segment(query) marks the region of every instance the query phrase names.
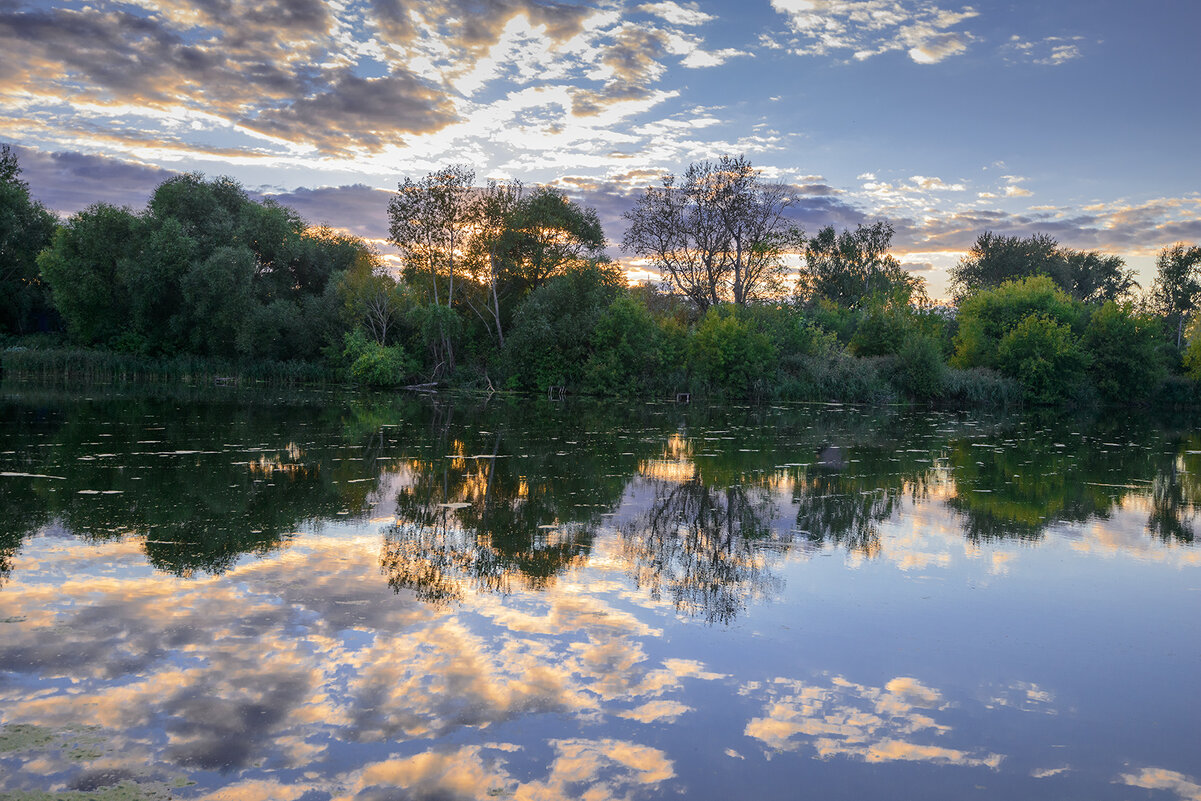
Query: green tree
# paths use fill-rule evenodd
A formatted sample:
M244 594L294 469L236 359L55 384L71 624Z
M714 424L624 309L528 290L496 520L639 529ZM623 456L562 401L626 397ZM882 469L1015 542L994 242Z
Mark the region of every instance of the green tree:
M55 217L43 206L30 198L28 184L20 179L20 165L8 144L0 145L0 332L24 333L36 327L40 318L46 318L51 308L48 289L42 280L37 265L37 254L51 242L57 223Z
M1056 285L1075 299L1089 304L1124 300L1137 285L1122 258L1093 251L1083 251L1061 248L1052 236L1037 233L1028 238L1000 235L986 232L980 235L969 252L950 272L952 293L957 302L976 291L995 288L1006 282L1039 275L1049 276Z
M825 227L805 243L803 263L796 288L797 293L809 301L825 300L845 308L858 308L874 296L882 296L905 303L925 296L924 281L903 268L889 252L894 229L890 223L881 220L869 226L859 225L855 231L845 230L838 235L832 225Z
M371 340L380 345L387 345L404 308L404 297L402 287L385 270L377 255L367 250L362 250L351 268L342 273L337 286L337 291L345 314L354 327L363 329Z
M54 302L73 337L85 344L104 344L126 331L131 312L129 288L122 279L127 272L125 264L138 254L143 227L138 219L130 210L105 204L96 204L72 216L55 234L51 245L38 256L38 265L43 279L50 288Z
M955 337L955 353L953 359L955 366L966 368L978 367L999 368L999 347L1003 338L1030 316L1048 319L1054 323L1072 328L1080 322L1080 310L1077 304L1047 276L1036 276L1006 283L994 289L977 292L960 303L957 315L959 330Z
M786 213L798 200L784 185L765 183L746 158L722 156L716 164L708 161L690 164L679 184L674 175L665 176L661 187L648 187L624 216L629 223L622 248L648 260L676 290L686 296L702 311L726 301L742 306L780 291L783 272L783 256L803 243L803 232L787 220Z
M507 339L505 353L514 386L543 390L551 386L581 387L583 381L584 369L592 353L591 344L594 330L613 302L624 291L625 279L619 268L604 262L596 262L573 268L549 281L529 295L515 313L511 334Z
M1177 349L1181 347L1189 313L1201 306L1201 246L1177 243L1163 249L1157 256L1157 274L1152 287L1150 301L1153 308L1166 319L1175 336Z
M1090 359L1089 374L1100 395L1107 401L1128 403L1145 399L1159 384L1166 372L1159 345L1160 337L1156 321L1148 315L1137 313L1129 303L1121 305L1110 301L1093 312L1084 331L1083 346Z
M754 329L744 321L736 308L727 305L709 308L695 331L690 344L689 361L691 369L703 381L722 390L743 396L753 392L755 383L764 381L775 368L777 354L769 338L761 332Z
M1074 397L1082 386L1088 359L1071 327L1047 315L1029 314L1004 335L998 344L996 362L1000 371L1022 383L1028 398L1038 403L1056 403Z
M628 294L622 294L615 299L597 322L590 338L591 353L585 366L583 384L588 391L605 395L629 395L645 389L653 383L662 363L661 331L644 304Z

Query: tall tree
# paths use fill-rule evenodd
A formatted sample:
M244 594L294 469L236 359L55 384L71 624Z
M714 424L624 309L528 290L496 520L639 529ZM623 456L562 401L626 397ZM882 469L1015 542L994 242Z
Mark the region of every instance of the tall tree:
M37 254L50 243L56 226L55 217L39 203L31 199L27 183L20 179L21 170L16 156L8 145L0 145L0 331L23 333L35 328L49 313L51 307L48 289L41 280L36 262Z
M722 156L716 164L708 161L691 164L678 184L674 175L665 176L661 187L648 187L624 216L629 223L622 248L648 259L674 289L688 297L701 311L727 300L740 305L780 290L784 254L803 243L803 233L785 217L787 211L797 199L784 185L766 183L746 158Z
M889 253L894 228L889 222L881 220L869 226L859 225L854 231L846 230L837 235L833 226L826 226L805 243L804 258L796 289L799 294L811 300L824 299L845 308L858 308L872 296L885 296L907 304L915 296L924 296L924 281L902 267L897 259Z
M389 203L390 239L402 252L411 283L417 274L428 273L432 306L446 305L447 311L432 310L431 319L435 321L438 334L432 344L437 372L454 369L454 347L447 318L453 311L456 272L461 271L470 233L470 224L475 205L473 188L474 172L464 165L452 165L430 174L416 182L406 177Z
M105 344L127 330L131 310L129 294L122 278L127 262L138 254L143 228L138 217L129 210L105 204L95 204L71 217L67 223L56 231L52 244L39 255L38 264L42 276L51 290L54 302L72 335L85 344Z
M1119 256L1061 248L1053 237L1039 232L1027 238L1000 235L988 231L980 235L967 255L950 271L952 293L957 303L978 290L997 288L1004 282L1045 274L1073 298L1091 304L1100 304L1110 301L1119 302L1127 298L1137 285L1131 272Z
M1150 300L1154 309L1164 317L1175 331L1177 348L1181 346L1185 327L1190 313L1201 305L1201 246L1177 243L1163 249L1157 257L1157 275L1153 283Z

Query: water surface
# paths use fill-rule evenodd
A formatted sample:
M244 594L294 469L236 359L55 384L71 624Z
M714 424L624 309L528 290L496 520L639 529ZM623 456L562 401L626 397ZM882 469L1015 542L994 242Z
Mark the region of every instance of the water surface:
M1193 545L1201 487L1201 433L1188 421L1130 415L1068 420L836 406L746 408L310 394L96 392L88 397L6 385L0 409L0 799L57 798L301 799L644 798L1200 799L1201 552Z

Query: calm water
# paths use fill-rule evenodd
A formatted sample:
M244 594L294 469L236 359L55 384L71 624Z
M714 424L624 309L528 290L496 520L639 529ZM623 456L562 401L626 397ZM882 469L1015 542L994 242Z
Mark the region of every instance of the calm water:
M1201 492L1201 431L1187 419L1048 420L825 406L757 409L308 395L63 394L6 385L0 408L0 798L211 799L718 799L1201 799L1201 551L1193 543Z

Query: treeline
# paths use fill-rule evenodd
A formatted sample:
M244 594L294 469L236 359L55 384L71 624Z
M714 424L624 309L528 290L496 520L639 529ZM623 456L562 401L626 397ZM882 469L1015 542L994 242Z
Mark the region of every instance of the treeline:
M628 212L624 251L664 277L661 285L628 286L624 272L604 256L606 240L596 214L553 189L492 182L479 188L470 169L452 166L401 184L387 208L390 238L402 256L395 270L362 240L306 224L294 211L271 201L255 201L234 181L185 174L162 183L141 212L98 203L60 223L31 198L13 153L4 147L0 174L0 336L28 370L65 362L63 347L86 347L79 359L124 364L129 358L177 364L201 358L247 373L274 363L274 374L308 379L321 374L376 387L437 383L480 388L643 396L700 395L753 399L882 401L914 399L966 404L1175 401L1196 402L1201 374L1201 247L1176 244L1160 253L1155 284L1143 293L1119 256L1062 248L1050 236L1010 237L985 232L951 273L952 304L932 303L921 280L889 253L894 228L882 221L839 232L829 225L810 237L788 220L798 198L781 185L766 183L743 157L698 163L642 193Z

